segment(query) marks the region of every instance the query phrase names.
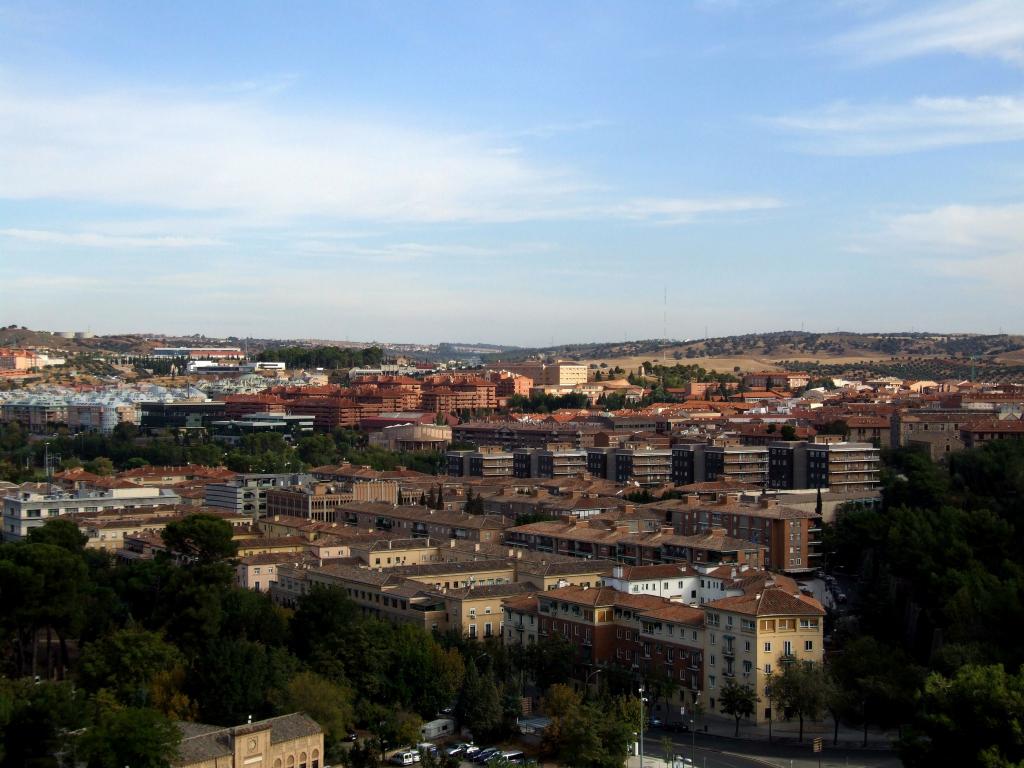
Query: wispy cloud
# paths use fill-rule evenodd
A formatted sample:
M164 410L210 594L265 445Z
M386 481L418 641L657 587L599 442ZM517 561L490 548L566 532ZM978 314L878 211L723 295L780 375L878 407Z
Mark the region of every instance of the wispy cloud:
M584 178L574 169L532 160L519 148L478 135L441 133L390 120L340 116L281 114L263 94L247 98L210 94L116 92L68 97L49 97L17 92L0 82L0 198L56 199L190 213L215 214L271 226L307 217L366 222L503 222L617 216L633 220L687 221L700 213L744 210L748 195L711 202L672 198L635 203L618 199L606 186ZM685 217L672 213L687 208Z
M0 230L0 236L23 241L75 247L102 248L190 248L220 245L222 241L210 238L164 235L145 237L123 236L89 232L65 232L48 230L9 228Z
M993 57L1018 65L1024 65L1024 3L1019 0L973 0L968 2L948 2L916 10L859 28L832 41L832 47L859 60L871 63L882 62L940 53L952 53L977 57Z
M1012 95L968 97L921 97L900 104L856 105L845 102L838 102L812 110L768 119L768 124L801 137L803 148L816 153L847 155L877 155L922 151L954 146L1024 140L1024 98Z
M996 206L949 205L926 211L901 215L889 220L884 232L875 239L877 246L891 253L901 251L936 273L964 279L982 280L997 289L1018 291L1024 287L1024 203Z

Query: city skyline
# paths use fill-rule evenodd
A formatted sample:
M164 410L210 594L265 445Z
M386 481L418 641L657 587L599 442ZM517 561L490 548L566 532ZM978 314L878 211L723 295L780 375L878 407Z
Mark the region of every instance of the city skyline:
M900 4L883 0L775 3L697 0L670 6L567 4L307 5L287 12L260 4L178 5L172 11L120 5L0 3L0 149L0 324L113 333L145 329L166 333L432 342L454 340L537 346L608 339L683 338L796 328L862 331L1021 332L1014 299L1024 285L1024 180L1018 145L1024 137L1024 5L1008 0Z

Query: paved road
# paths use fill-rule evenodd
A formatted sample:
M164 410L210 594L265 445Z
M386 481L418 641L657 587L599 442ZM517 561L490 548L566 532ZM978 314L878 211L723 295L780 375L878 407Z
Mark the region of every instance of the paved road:
M779 768L815 768L819 765L818 757L811 751L810 742L803 746L770 744L766 742L733 740L704 734L696 734L696 767L703 768L705 758L708 768L765 768L770 765ZM888 751L842 749L832 748L826 745L821 756L821 768L898 768L901 764L896 755ZM689 735L670 733L674 754L684 757L691 757L691 740ZM662 733L655 731L653 736L645 739L645 749L653 754L660 756ZM630 762L630 768L639 768L638 760L636 767Z

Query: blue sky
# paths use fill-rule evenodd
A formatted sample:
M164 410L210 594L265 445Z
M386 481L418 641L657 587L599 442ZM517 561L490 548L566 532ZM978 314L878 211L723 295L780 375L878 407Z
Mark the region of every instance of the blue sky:
M903 0L685 0L650 2L57 3L0 1L0 322L41 328L407 341L457 340L539 344L670 336L677 338L784 329L1024 331L1024 1L914 2Z

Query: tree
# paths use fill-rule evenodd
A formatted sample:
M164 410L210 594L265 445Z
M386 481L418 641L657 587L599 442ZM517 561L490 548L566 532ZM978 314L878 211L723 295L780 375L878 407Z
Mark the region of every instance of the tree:
M28 543L54 545L75 554L82 554L88 538L73 521L65 518L58 518L45 521L43 525L30 530L26 539Z
M299 439L297 446L299 457L306 463L314 467L336 464L340 456L335 440L325 434L319 434Z
M502 711L499 692L492 673L488 670L486 674L480 675L474 663L469 663L466 667L462 688L457 702L456 711L460 721L468 727L476 739L488 739L499 731L502 723Z
M924 684L919 710L912 726L899 745L900 757L909 768L931 765L982 765L1003 768L1020 765L1024 758L1024 735L1020 726L1024 721L1024 667L1015 673L1007 673L1001 665L982 666L969 664L962 667L951 679L937 673L930 674Z
M288 683L284 692L283 711L292 712L299 711L305 713L315 720L324 730L325 748L333 752L346 736L353 722L353 695L351 690L324 678L312 672L306 671L295 675Z
M150 687L155 677L162 672L169 672L185 661L178 649L166 642L159 634L141 629L129 628L116 631L86 646L79 661L79 675L84 686L93 691L104 689L111 691L122 704L144 707L150 703Z
M786 424L782 426L780 431L781 439L785 441L791 441L796 439L796 429L792 425Z
M802 662L791 658L783 660L781 673L772 680L772 698L784 711L787 718L797 717L799 721L799 742L803 740L804 724L805 719L818 719L825 704L826 688L824 673L821 665L810 662Z
M232 539L233 533L230 523L218 517L207 514L192 514L182 520L168 523L162 533L163 541L170 551L182 557L186 563L202 565L217 563L235 556L237 547Z
M126 765L135 768L168 768L171 759L176 757L180 734L176 726L159 712L150 709L124 708L102 712L95 724L86 729L79 742L77 752L89 768L121 768Z
M85 464L85 470L97 475L106 476L113 474L115 468L112 460L106 457L98 457Z
M733 716L735 720L735 736L739 737L739 727L741 718L753 716L759 698L753 688L748 685L740 685L730 678L723 689L719 699L721 711L726 714Z

